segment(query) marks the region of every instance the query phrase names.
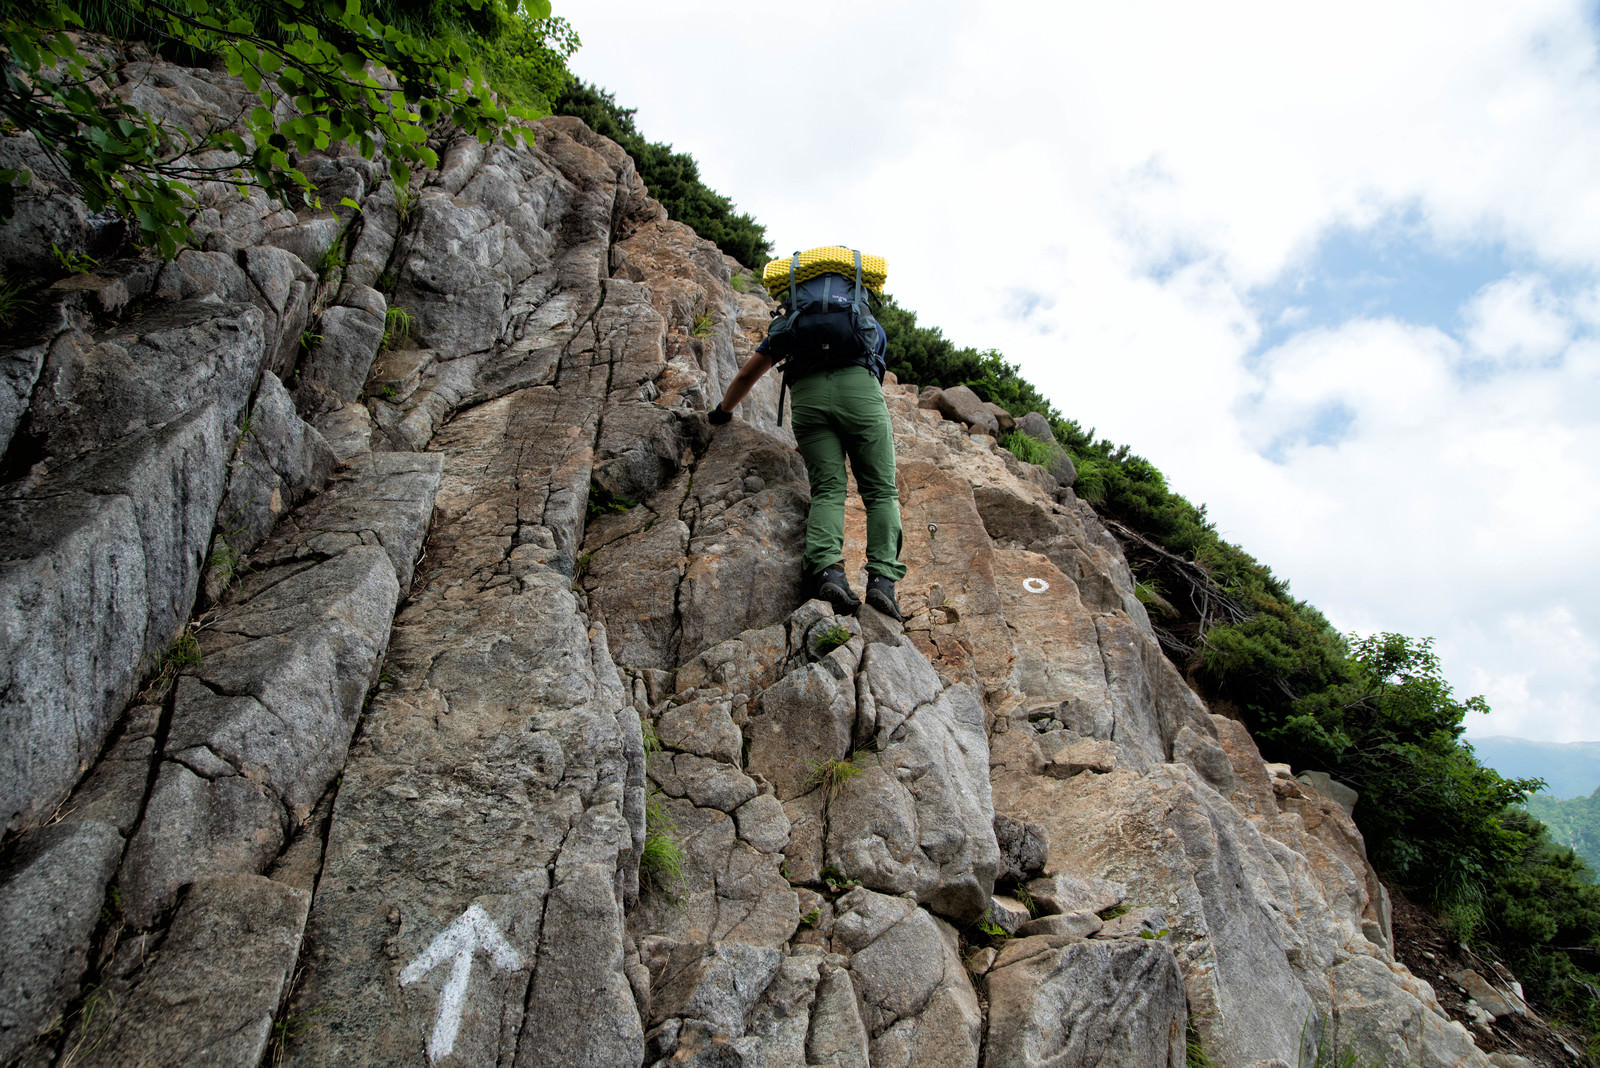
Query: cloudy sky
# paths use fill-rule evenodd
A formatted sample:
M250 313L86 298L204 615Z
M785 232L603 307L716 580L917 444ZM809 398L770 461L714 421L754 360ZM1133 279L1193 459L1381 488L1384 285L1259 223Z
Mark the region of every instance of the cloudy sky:
M636 111L641 132L696 156L706 181L764 224L778 252L840 242L888 257L890 292L958 344L998 349L1067 416L1150 459L1233 540L1266 564L1342 629L1432 636L1459 698L1482 693L1495 711L1469 721L1469 737L1502 734L1557 741L1600 738L1600 78L1596 10L1570 0L1356 0L1338 5L1228 0L1031 3L862 0L732 6L710 0L614 0L586 11L558 3L585 42L570 66Z

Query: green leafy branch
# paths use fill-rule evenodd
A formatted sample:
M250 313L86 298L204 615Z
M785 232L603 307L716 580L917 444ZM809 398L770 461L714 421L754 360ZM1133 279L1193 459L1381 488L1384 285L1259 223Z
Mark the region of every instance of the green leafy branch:
M429 142L433 134L450 125L484 142L515 138L512 119L534 117L533 109L501 106L490 94L480 66L460 41L424 39L363 12L359 0L259 0L252 17L227 17L209 0L138 0L142 13L173 40L218 58L259 101L231 126L192 133L167 129L114 95L111 69L91 69L67 31L83 24L73 10L28 0L0 0L0 119L9 127L33 132L40 147L80 189L91 211L111 210L137 224L141 240L169 257L192 238L189 222L196 180L224 178L286 198L297 190L310 201L312 184L296 164L297 157L344 142L371 160L383 153L395 184L405 187L415 166L437 167L439 155ZM0 221L14 213L16 192L34 179L25 168L0 170ZM532 0L524 6L535 20L549 17L549 0ZM201 161L205 152L223 150L222 162ZM476 9L487 0L467 0Z

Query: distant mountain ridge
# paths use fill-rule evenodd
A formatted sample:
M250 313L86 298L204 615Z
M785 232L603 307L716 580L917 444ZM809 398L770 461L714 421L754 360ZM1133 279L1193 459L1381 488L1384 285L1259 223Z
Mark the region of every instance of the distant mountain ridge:
M1495 736L1481 739L1468 739L1481 763L1493 768L1506 778L1540 777L1548 784L1541 796L1556 798L1589 797L1600 785L1600 740L1565 743L1544 742L1506 736Z

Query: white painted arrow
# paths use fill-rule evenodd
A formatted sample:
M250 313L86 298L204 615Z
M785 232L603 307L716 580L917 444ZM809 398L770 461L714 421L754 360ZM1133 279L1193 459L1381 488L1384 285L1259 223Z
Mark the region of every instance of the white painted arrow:
M447 960L452 961L451 974L439 996L435 1023L427 1044L427 1051L431 1061L435 1062L452 1053L463 1014L474 954L479 947L483 948L494 965L503 970L514 971L523 967L522 958L508 942L485 910L476 902L435 938L426 950L405 967L399 978L403 986L419 981Z

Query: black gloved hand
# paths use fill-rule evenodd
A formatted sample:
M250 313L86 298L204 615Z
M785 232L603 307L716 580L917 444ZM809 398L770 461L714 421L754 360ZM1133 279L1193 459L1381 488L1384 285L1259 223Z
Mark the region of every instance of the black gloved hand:
M708 414L708 420L711 425L722 425L728 423L732 417L731 413L723 410L719 402Z

